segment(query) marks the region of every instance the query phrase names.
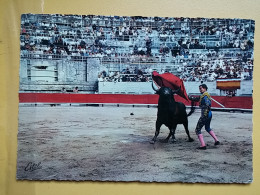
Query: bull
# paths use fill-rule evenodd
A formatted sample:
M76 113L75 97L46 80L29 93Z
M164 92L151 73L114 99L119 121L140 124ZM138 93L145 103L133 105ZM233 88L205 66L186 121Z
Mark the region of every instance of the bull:
M174 94L179 93L177 92L181 89L173 90L170 88L166 87L162 87L158 89L155 89L152 82L152 87L155 92L155 93L159 95L158 106L155 135L154 136L150 143L153 144L155 143L158 135L159 135L161 126L164 124L165 126L169 128L170 132L168 136L165 140L166 143L172 135L172 139L174 143L175 141L175 131L178 124L183 124L185 130L188 137L188 141L190 142L194 141L194 139L190 137L189 131L188 128L188 116L189 116L193 113L195 108L192 106L191 110L188 115L186 111L186 106L181 102L176 102L174 98Z

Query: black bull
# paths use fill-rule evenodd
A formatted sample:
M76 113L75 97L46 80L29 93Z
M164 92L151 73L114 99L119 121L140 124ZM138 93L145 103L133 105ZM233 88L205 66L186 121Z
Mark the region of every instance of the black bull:
M188 116L190 116L194 111L193 105L189 114L186 113L186 106L181 102L176 102L173 95L178 92L179 88L178 90L173 90L167 87L161 87L160 89L156 90L152 84L153 88L159 96L158 104L158 108L156 124L156 128L155 135L153 138L150 143L154 144L160 132L160 129L163 124L169 128L170 132L168 136L165 140L166 143L172 135L173 143L175 140L175 131L178 124L183 124L187 135L188 135L188 141L190 142L194 141L190 136L188 128Z

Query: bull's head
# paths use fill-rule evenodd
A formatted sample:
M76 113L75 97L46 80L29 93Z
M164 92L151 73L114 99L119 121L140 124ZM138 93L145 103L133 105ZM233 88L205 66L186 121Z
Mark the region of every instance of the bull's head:
M176 90L172 90L171 88L165 87L160 87L157 89L156 90L153 84L153 81L152 83L152 87L155 92L155 94L162 95L171 95L175 94L179 92L181 88L181 86Z

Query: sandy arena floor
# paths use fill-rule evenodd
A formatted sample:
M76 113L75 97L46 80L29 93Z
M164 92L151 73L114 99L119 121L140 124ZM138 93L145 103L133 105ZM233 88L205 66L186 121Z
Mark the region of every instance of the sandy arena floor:
M36 107L19 107L19 114L17 179L38 180L82 180L105 181L131 181L154 182L178 182L235 183L247 183L252 181L252 114L244 113L213 112L212 126L221 143L218 147L214 146L214 141L203 128L204 141L208 144L207 150L203 151L197 150L199 143L194 131L198 119L200 115L199 109L189 118L189 130L194 142L188 142L183 126L178 125L176 132L177 143L162 143L163 139L168 135L169 130L163 125L158 140L154 145L149 143L154 135L157 109L144 107L116 107L112 106L98 107L79 107L59 106L55 107L40 106Z

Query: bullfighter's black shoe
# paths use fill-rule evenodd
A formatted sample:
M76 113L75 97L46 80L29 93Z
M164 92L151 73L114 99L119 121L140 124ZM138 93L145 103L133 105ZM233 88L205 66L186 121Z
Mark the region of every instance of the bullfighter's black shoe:
M197 149L202 150L206 150L206 146L202 146L204 147L197 147Z

